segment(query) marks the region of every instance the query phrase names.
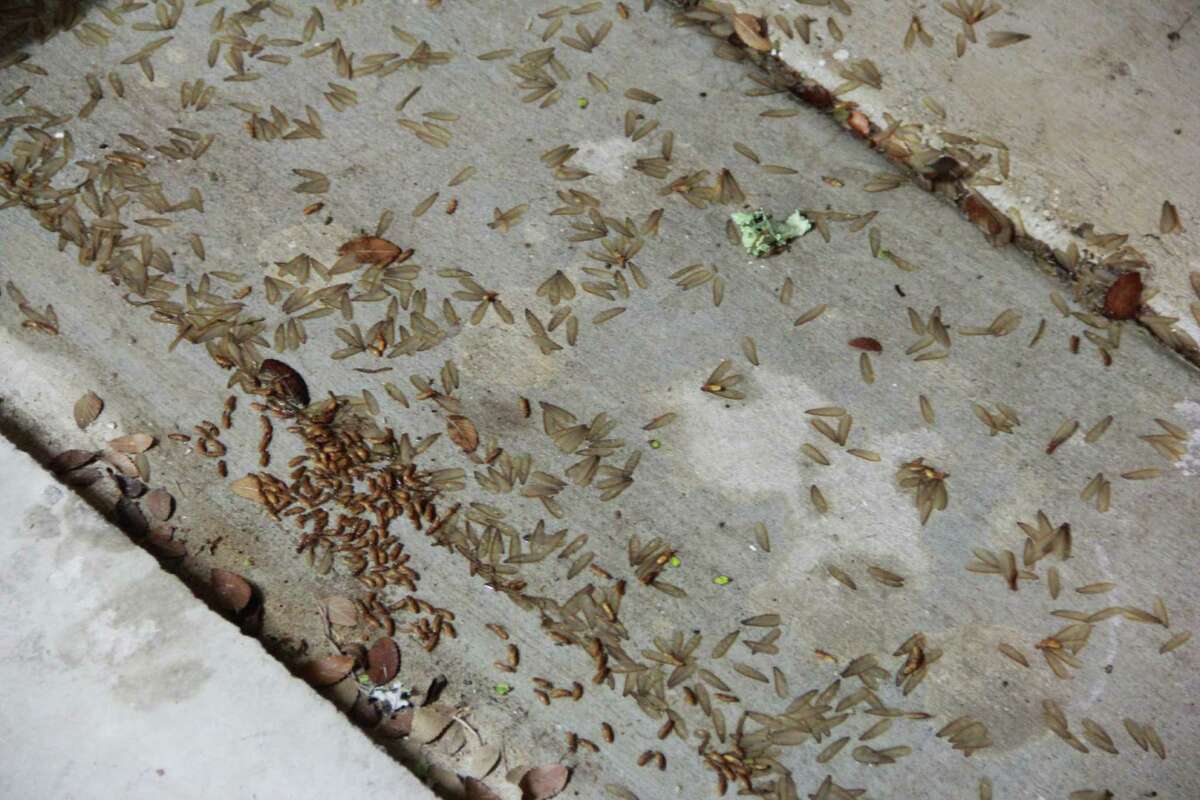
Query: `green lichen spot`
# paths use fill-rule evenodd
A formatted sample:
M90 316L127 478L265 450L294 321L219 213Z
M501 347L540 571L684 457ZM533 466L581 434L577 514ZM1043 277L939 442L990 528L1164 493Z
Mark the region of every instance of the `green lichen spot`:
M811 221L798 211L793 212L783 223L775 221L770 213L762 209L751 212L734 212L730 217L739 230L742 245L748 254L757 257L767 256L783 248L788 242L805 234L813 227Z

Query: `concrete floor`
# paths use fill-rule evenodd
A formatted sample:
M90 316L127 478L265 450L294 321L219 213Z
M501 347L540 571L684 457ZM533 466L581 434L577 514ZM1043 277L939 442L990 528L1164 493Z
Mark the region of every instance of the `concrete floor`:
M824 743L781 748L777 757L806 794L828 774L875 797L969 796L987 776L1000 796L1057 798L1087 787L1126 796L1193 797L1200 792L1194 760L1197 659L1194 644L1160 656L1163 641L1198 624L1191 535L1200 505L1194 474L1200 423L1196 372L1130 324L1107 369L1088 340L1072 355L1068 339L1094 329L1057 311L1048 294L1061 287L1013 250L991 250L954 211L912 186L869 195L858 188L887 165L829 121L814 114L763 118L764 110L799 108L781 96L752 97L751 68L713 57L713 40L674 27L661 7L620 19L611 8L578 17L592 31L609 19L613 30L592 54L554 45L570 76L556 105L523 104L508 60L480 61L471 56L502 48L537 49L548 24L501 3L444 4L438 9L326 8L323 42L339 36L361 66L367 53L412 50L388 30L394 24L456 57L448 64L345 81L324 56L259 65L261 80L223 83L228 67L205 68L212 8L187 9L154 60L155 81L124 65L125 99L108 92L88 120L67 123L81 160L125 148L117 133L165 144L170 125L218 136L199 160L151 157L148 172L174 201L199 187L206 210L172 213L173 227L148 229L174 259L173 282L195 284L207 270L236 271L254 291L243 301L273 329L287 316L263 297L262 277L303 252L330 266L340 245L394 209L389 238L414 251L431 310L450 297L465 324L473 304L452 299L460 284L437 273L453 265L496 291L518 319L456 326L439 346L411 357L333 360L339 316L308 321L306 345L279 356L303 373L315 397L371 391L381 404L379 422L419 437L445 429L428 404L401 409L382 388L390 380L413 398L408 375L435 376L449 358L458 366L463 412L510 453L531 453L537 469L560 475L572 462L542 433L536 402L556 403L586 421L602 411L616 420L621 454L642 453L634 485L616 500L600 503L596 487L568 487L559 498L566 515L546 525L588 535L598 565L631 583L620 612L632 658L677 631L703 633L700 665L718 674L739 698L722 709L731 729L741 710L781 714L788 702L733 669L733 661L786 674L789 697L826 687L854 656L874 652L889 670L903 663L889 654L917 630L945 653L909 698L884 683L879 696L890 706L935 714L933 721L900 720L871 746L913 748L896 766L868 767L844 752L826 765L814 760ZM244 573L265 596L264 641L286 664L328 651L318 603L330 595L357 596L362 590L340 567L320 577L295 552L296 533L230 492L229 481L257 468L258 427L243 398L226 442L229 480L218 479L213 462L165 436L220 417L227 376L198 345L169 346L176 332L121 300L126 288L55 251L53 238L20 209L2 215L3 272L37 308L54 303L61 335L30 331L6 289L0 297L0 422L39 457L139 430L156 434L151 484L172 490L189 555L171 568L195 583L216 566ZM401 677L418 688L440 673L450 679L443 702L462 707L485 741L503 745L503 761L488 783L505 799L521 796L502 776L516 768L561 761L575 770L567 792L590 798L611 782L648 800L716 786L695 750L705 717L668 692L694 736L657 740L659 726L618 690L592 686L589 657L549 640L538 619L471 577L466 561L408 531L403 542L421 576L416 595L455 613L458 636L429 653L404 639ZM751 207L875 211L881 245L920 267L909 273L872 256L867 233L833 221L830 242L813 232L776 257L753 261L725 238L729 204L695 208L630 166L658 154L666 130L674 131L671 180L689 171L731 169ZM606 217L642 219L664 207L662 226L635 258L649 284L613 302L581 290L596 242L575 243L555 191L576 188L600 198ZM0 94L26 82L37 86L19 102L75 109L87 99L84 73L105 71L154 36L124 28L103 51L61 36L30 50L51 76L0 71ZM1073 557L1058 563L1064 594L1050 600L1045 559L1015 594L998 577L965 571L975 548L1022 551L1021 529L1041 511L1074 529ZM1056 679L1032 645L1069 623L1049 613L1127 605L1148 610L1159 595L1170 610L1170 631L1118 617L1097 623L1072 680ZM577 285L578 344L543 356L520 317L529 308L545 323L555 311L536 288L559 268ZM302 115L305 103L321 109L324 140L251 140L233 100ZM624 554L633 534L666 537L681 558L663 577L688 593L679 600L636 583ZM922 526L894 471L918 456L948 471L950 505ZM1082 717L1101 723L1121 755L1077 754L1043 725L1042 700L1057 700L1080 736ZM740 643L721 660L708 653L741 620L771 611L783 616L777 655L753 655ZM393 746L407 762L430 766L450 797L464 791L454 775L470 770L450 742L420 748L407 739ZM521 567L529 592L563 602L585 584L610 585L589 571L568 581L566 560ZM926 317L939 305L954 340L948 358L915 362L907 305ZM395 105L419 85L402 117L444 110L458 114L449 148L430 148L396 123ZM878 452L879 463L854 458L808 426L807 408L843 405L855 418L848 446ZM494 504L522 532L546 515L539 503L469 485L454 501ZM987 724L993 745L966 760L934 732L964 713ZM724 357L744 376L745 400L721 400L698 389ZM1188 456L1171 463L1138 436L1160 433L1155 416L1184 427ZM717 266L725 291L718 308L707 285L685 291L668 276L693 263ZM570 164L592 173L578 182L556 181L537 156L563 143L580 148ZM1154 724L1170 752L1165 762L1139 749L1121 728L1124 717ZM971 404L1011 405L1021 420L1011 433L989 436ZM536 702L532 677L587 684L583 701ZM179 82L200 77L219 87L206 111L179 110ZM76 429L70 407L88 389L103 395L107 410L87 432ZM1102 514L1078 495L1097 471L1112 479L1112 509ZM300 37L307 12L251 26L249 36ZM485 624L504 623L522 656L516 675L493 667L506 651ZM472 467L444 436L423 458L424 468ZM333 186L324 195L294 194L295 168L326 172ZM874 384L864 383L851 337L878 339ZM1008 337L962 335L1013 308L1022 318ZM339 114L321 96L330 80L358 90L359 104ZM638 143L623 134L623 115L631 108L662 124ZM494 208L530 207L508 233L486 227ZM832 736L858 736L880 719L859 708ZM1043 451L1065 418L1084 426L1051 456ZM796 175L766 171L733 150L735 140ZM278 423L272 470L299 448ZM355 318L364 329L385 314L384 303L357 303ZM1082 432L1109 413L1116 421L1099 442L1085 444ZM1001 641L1020 647L1033 665L1025 670L995 651ZM869 565L906 576L898 590L871 581ZM600 743L599 753L566 751L567 731ZM663 751L666 770L635 766L646 749ZM184 236L202 231L208 260L194 258ZM647 434L642 426L667 411L679 414L674 424ZM1103 598L1074 593L1079 585L1116 582ZM623 98L630 87L663 97L656 106ZM821 467L802 453L804 443L819 447L832 463ZM816 483L833 508L820 515L809 500ZM1138 482L1120 474L1153 466L1163 476ZM770 553L755 546L755 523L770 530ZM831 565L855 578L853 593L828 575ZM793 321L820 303L826 313L798 329ZM922 393L937 412L930 426L917 413ZM94 503L112 503L108 482L91 487ZM435 190L439 201L420 218L410 211ZM453 189L446 183L468 164L478 173ZM742 355L745 336L757 342L758 366ZM591 320L616 305L627 311L600 325ZM534 417L520 417L518 396L534 401ZM788 306L778 298L787 278L796 288ZM602 742L601 720L615 728L615 743ZM300 209L318 199L326 209L308 217ZM151 214L140 207L122 212L127 222Z
M0 632L0 678L7 688L0 710L0 723L6 732L0 795L9 798L121 798L307 797L384 792L415 799L433 796L412 774L380 752L346 720L248 638L212 612L152 558L8 441L0 441L0 499L6 514L0 526L0 612L6 621Z
M1116 254L1117 246L1091 243L1080 228L1089 224L1097 234L1127 234L1132 259L1149 262L1142 278L1156 294L1147 301L1155 314L1178 318L1179 328L1200 342L1200 324L1191 309L1198 299L1188 277L1200 261L1196 210L1200 207L1200 171L1194 146L1200 127L1200 97L1193 77L1200 72L1200 14L1189 0L1140 4L1097 0L1064 4L1015 0L975 26L977 40L958 58L954 40L963 30L962 22L937 3L893 4L856 2L852 16L818 3L800 7L790 0L736 0L738 9L772 19L782 12L791 21L798 12L812 17L810 42L787 37L776 24L772 36L784 62L831 89L844 84L847 65L869 57L884 76L880 88L863 85L841 95L883 128L885 116L919 127L921 142L938 150L960 143L941 134L993 137L1008 146L1011 175L996 185L978 184L974 188L997 208L1011 215L1015 208L1031 236L1063 252L1074 243L1085 259L1101 261ZM1178 208L1184 231L1162 234L1158 225L1164 200ZM989 36L1008 31L1028 34L1031 38L1008 47L989 48ZM907 51L904 37L915 15L933 42L927 47L918 37ZM968 143L965 148L993 160L985 176L999 178L996 149ZM945 110L943 119L926 103L927 97ZM837 23L841 41L830 34L828 19Z

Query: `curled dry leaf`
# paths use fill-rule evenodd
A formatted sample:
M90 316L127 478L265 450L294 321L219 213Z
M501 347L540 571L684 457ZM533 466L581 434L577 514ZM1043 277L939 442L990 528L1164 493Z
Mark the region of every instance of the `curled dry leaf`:
M55 473L62 473L71 471L92 462L96 457L96 452L76 449L70 449L62 452L53 457L49 463L50 470Z
M760 33L764 27L757 18L749 14L736 14L733 18L733 26L737 35L745 44L753 49L763 52L769 52L772 48L771 41Z
M174 500L171 494L164 489L158 488L149 492L143 500L143 504L150 515L158 521L165 522L172 516L174 509Z
M500 796L495 793L483 782L472 777L468 777L464 779L465 794L464 796L465 800L500 800Z
M150 464L148 459L144 453L137 453L133 458L138 477L143 481L149 481L151 476Z
M155 441L154 437L148 434L142 433L135 433L119 437L109 440L108 445L115 451L131 455L144 452L154 445Z
M566 785L570 776L570 772L568 768L560 764L551 764L532 768L525 772L519 783L522 793L522 800L548 800L558 795Z
M187 552L186 543L175 539L168 533L162 532L152 532L147 539L147 543L156 554L163 558L180 558L186 556Z
M439 704L418 708L413 715L410 737L420 743L428 743L438 738L453 721L452 710Z
M1136 272L1125 272L1110 287L1104 298L1104 315L1112 319L1121 320L1131 319L1136 316L1143 287L1143 283L1140 274Z
M138 477L140 473L135 461L126 454L114 451L107 451L102 454L102 459L124 475L131 478Z
M378 725L382 718L382 714L378 706L370 701L366 695L360 693L354 701L349 712L350 719L357 725L365 729L371 729Z
M117 502L114 509L114 518L118 526L135 537L144 536L149 530L149 525L139 506L131 499L122 496Z
M104 403L102 399L92 391L89 391L76 401L73 412L76 423L80 429L84 429L97 418L103 409Z
M882 346L879 341L871 337L857 337L848 342L849 346L861 350L878 353L882 352Z
M325 604L326 611L330 624L350 627L358 624L359 618L358 608L353 601L346 597L340 596L326 597Z
M473 452L479 446L479 437L476 427L467 417L459 415L450 415L447 419L448 437L465 452Z
M230 488L236 495L255 502L262 503L264 499L261 493L261 486L259 478L254 475L247 475L242 478L233 481Z
M391 717L383 722L379 729L382 734L391 738L399 738L408 736L411 732L412 725L415 709L411 708L406 708L399 711Z
M339 255L353 255L359 263L369 263L379 265L387 265L399 258L403 251L399 246L388 240L378 237L364 235L358 238L348 241L339 248Z
M492 772L498 764L501 753L499 747L489 744L484 744L476 747L466 756L462 764L464 774L474 778L483 778Z
M373 683L377 685L383 685L389 683L395 678L400 666L401 654L398 646L392 638L385 637L378 640L369 650L367 656L368 674Z
M464 725L450 725L438 739L434 746L438 751L447 755L455 755L466 746L467 742Z
M147 492L147 488L143 482L135 478L129 478L117 474L113 474L113 479L123 497L132 498L138 498Z
M344 679L351 671L355 662L353 657L345 655L331 655L306 662L301 669L302 677L311 685L318 688L333 685Z
M245 609L252 598L253 591L248 581L238 574L219 568L214 568L211 573L210 580L210 585L220 606L225 609L237 613Z
M103 474L100 470L93 468L71 471L62 477L63 482L69 486L82 487L91 485L102 478Z

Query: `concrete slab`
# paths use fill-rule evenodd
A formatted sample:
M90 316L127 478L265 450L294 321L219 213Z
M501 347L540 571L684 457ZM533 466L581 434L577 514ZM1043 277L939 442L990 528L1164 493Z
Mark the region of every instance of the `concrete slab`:
M0 681L6 687L0 709L5 744L0 755L0 796L11 798L96 798L326 797L338 794L433 798L411 773L373 745L307 685L292 676L255 641L212 612L125 535L8 441L0 439L0 508L0 617Z
M716 750L728 750L743 711L747 735L809 690L824 691L857 656L873 653L890 672L904 667L895 649L918 630L942 656L909 696L882 680L880 703L935 718L896 720L888 734L858 742L881 718L853 700L830 737L773 749L774 764L807 794L828 774L875 797L972 794L982 776L1016 796L1064 797L1085 787L1125 795L1195 796L1200 777L1185 753L1195 739L1196 647L1157 652L1176 632L1195 630L1197 376L1137 327L1060 314L1049 295L1063 288L1014 251L981 248L977 231L915 186L870 195L856 189L888 165L830 122L765 91L748 66L713 57L716 40L672 28L663 8L623 15L611 4L557 21L501 2L396 9L372 4L325 10L318 42L340 41L359 67L424 40L450 62L344 79L327 51L303 59L304 45L270 44L256 80L229 80L230 65L206 66L213 9L187 7L153 61L154 80L120 61L156 38L123 26L103 52L62 35L29 52L53 74L0 73L6 84L36 83L20 107L83 105L88 71L118 69L127 93L106 95L88 119L68 121L77 159L111 164L114 148L138 154L122 133L150 144L145 172L173 202L201 189L205 210L154 211L145 195L111 212L157 247L147 274L191 289L196 308L238 299L246 318L266 321L259 351L295 366L317 400L330 396L414 441L446 430L446 414L414 389L409 376L435 380L451 360L460 384L453 394L483 439L564 481L558 518L523 490L491 491L473 475L485 471L442 435L418 461L419 469L464 468L468 485L434 500L439 514L475 503L472 535L511 524L498 559L526 553L537 522L589 539L569 557L512 565L525 588L506 596L462 521L444 524L442 542L395 521L388 532L420 575L415 587L385 586L409 686L447 676L445 696L504 757L489 783L507 800L522 793L503 777L511 770L559 761L574 770L567 793L598 797L604 784L624 785L644 800L708 791L717 780L697 751L704 730ZM262 469L284 479L303 443L277 418L270 466L259 467L260 424L242 392L230 429L220 429L229 474L169 435L221 417L230 374L177 328L129 301L187 301L187 290L139 285L140 246L119 264L77 263L30 214L16 208L3 214L4 273L38 311L55 304L59 336L32 330L6 287L0 301L0 423L43 456L141 430L157 436L148 482L176 495L183 578L201 583L212 566L244 573L265 596L264 640L287 663L332 651L318 607L329 595L369 600L348 559L300 558L295 517L274 520L230 489L231 480ZM300 282L279 267L304 253L330 268L342 244L394 210L387 237L413 250L421 271L363 298L365 269L307 281L311 289L354 280L353 319L364 333L405 297L397 322L414 331L408 285L427 292L426 310L446 338L414 355L329 357L355 337L342 312L303 320L305 343L273 353L275 330L318 306L283 307ZM727 734L675 685L662 696L689 731L659 740L665 713L652 687L591 682L596 665L567 633L615 616L624 625L601 645L614 664L667 679L652 650L701 633L695 663L731 689L713 702ZM586 424L602 412L614 419L612 468L640 453L633 486L611 501L565 472L587 454L564 453L543 430L538 401L560 405ZM593 257L600 240L571 241L589 215L554 213L570 188L596 198L615 247L618 227L664 209L659 232L638 231L643 289L626 266L623 285ZM728 212L744 206L825 214L829 241L815 231L772 258L752 260L726 238ZM976 548L1018 554L1039 509L1074 532L1070 559L1040 559L1014 593L1000 576L966 571ZM1111 606L1153 609L1156 595L1168 605L1170 630L1121 615L1097 620L1071 679L1057 679L1034 646L1071 622L1051 612L1090 613ZM948 471L950 504L923 526L895 471L918 456ZM250 138L248 103L304 120L306 104L320 109L325 139ZM1080 754L1045 728L1042 701L1060 703L1078 736L1087 717L1112 735L1121 755ZM627 556L631 536L666 539L681 559L660 576L686 598L641 583ZM471 766L451 741L418 748L406 739L404 758L435 767L453 797ZM993 744L966 760L935 732L964 714L985 724ZM707 187L728 168L746 200L661 191L678 178L707 169ZM714 658L715 644L734 629L755 642L770 632L740 622L778 612L780 638ZM403 611L408 594L452 614L457 636L424 650L432 614ZM306 18L265 12L246 38L303 39ZM843 448L817 431L807 410L840 405L854 418ZM573 346L565 319L549 335L561 349L542 353L522 315L527 308L544 326L567 305L580 326ZM725 400L699 390L722 359L730 359L747 398ZM544 68L562 97L543 108L548 80L518 59L552 43L567 77ZM925 323L939 305L953 344L920 349L907 306ZM510 325L491 309L474 325L475 296L457 269L497 293L516 318ZM1125 717L1155 725L1170 753L1163 762L1122 733ZM193 133L218 137L201 157L176 159L153 148ZM70 407L88 389L104 396L107 410L84 432L71 420ZM201 77L219 88L207 109L180 108L180 83ZM1013 408L1021 424L991 436L973 405ZM894 765L868 766L859 745L913 748ZM688 289L682 268L715 267L724 287L716 305L711 281ZM1107 512L1079 496L1098 472L1113 483ZM297 168L325 173L332 186L322 194L296 194ZM673 137L665 181L634 169L639 158L662 158L667 130ZM1021 318L1003 337L966 335L1012 308ZM395 119L449 129L448 147L432 147ZM579 149L559 177L538 157L564 143ZM582 699L538 698L536 679L583 689ZM324 95L331 83L353 87L359 103L336 112ZM878 339L870 384L850 339ZM560 269L575 295L555 303L541 287ZM15 129L4 153L16 172L31 135ZM562 41L599 31L612 22L605 40L586 54ZM587 587L613 609L571 617ZM660 126L635 142L626 132L626 111ZM884 249L919 267L911 273L872 253L870 228ZM1081 428L1050 456L1045 448L1065 420ZM340 633L346 644L370 644L380 633L364 626ZM1032 666L1020 667L997 652L1000 642L1019 647ZM855 736L836 760L816 761L826 744ZM1116 420L1103 437L1087 443L1082 435L1109 414ZM904 576L900 589L875 581L870 566ZM507 232L493 212L526 205ZM97 503L112 502L110 480L89 487ZM637 765L645 751L662 751L664 769ZM189 250L189 232L204 235L206 261ZM1045 589L1053 565L1064 583L1056 600ZM1073 590L1107 581L1118 584L1100 597ZM809 498L816 484L832 507L822 514ZM269 300L264 278L292 283ZM921 394L933 403L933 425L918 413ZM87 174L77 165L58 179L66 187ZM589 553L603 573L570 567ZM1166 435L1166 458L1141 436ZM860 688L847 676L833 706ZM760 521L770 531L769 553L753 532ZM831 577L831 566L853 577L854 591ZM643 427L668 412L676 421L649 432ZM386 382L403 389L408 405L389 399ZM821 304L825 313L797 328L795 321ZM510 644L520 651L516 672L506 672ZM435 190L440 196L423 216L413 213ZM477 171L468 181L447 185L469 164ZM599 745L568 748L568 733ZM1153 467L1156 479L1120 478ZM804 454L815 445L830 465Z
M777 56L796 70L831 90L847 86L846 75L853 62L869 58L882 74L882 86L859 85L840 94L882 129L895 119L923 146L942 151L956 147L992 160L969 185L997 209L1022 222L1032 239L1065 253L1073 244L1082 254L1073 268L1082 290L1100 300L1113 272L1101 265L1142 269L1152 313L1178 319L1179 330L1200 341L1200 327L1192 309L1199 299L1188 278L1200 263L1197 210L1200 206L1200 172L1195 151L1196 132L1200 129L1200 103L1194 78L1200 71L1200 38L1195 4L1184 0L1151 4L1008 2L973 28L976 40L958 57L955 38L964 34L962 21L937 3L905 5L877 3L841 4L855 13L843 14L834 3L797 4L788 0L736 0L737 9L771 19L782 13L793 36L773 21L770 38L778 44ZM1164 200L1179 210L1183 230L1162 234L1159 225ZM997 148L968 139L985 136L1007 144L1010 174L1001 175ZM991 38L1007 31L1029 35L1027 40L1000 48L989 46ZM1084 225L1094 234L1127 234L1126 250L1087 237ZM915 17L932 41L927 47L919 36L905 49L906 32ZM808 43L792 23L798 14L812 18Z

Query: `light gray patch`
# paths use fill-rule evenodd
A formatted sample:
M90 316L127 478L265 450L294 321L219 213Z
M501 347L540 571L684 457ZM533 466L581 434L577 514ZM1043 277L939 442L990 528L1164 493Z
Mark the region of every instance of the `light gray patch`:
M124 671L119 675L113 693L118 699L139 710L149 710L164 704L175 704L199 694L209 679L215 674L213 669L198 658L184 658L165 662L154 660Z
M27 532L30 538L41 541L53 539L59 537L62 532L62 527L57 517L48 506L38 504L29 508L24 517L21 529ZM45 487L48 489L57 487Z

